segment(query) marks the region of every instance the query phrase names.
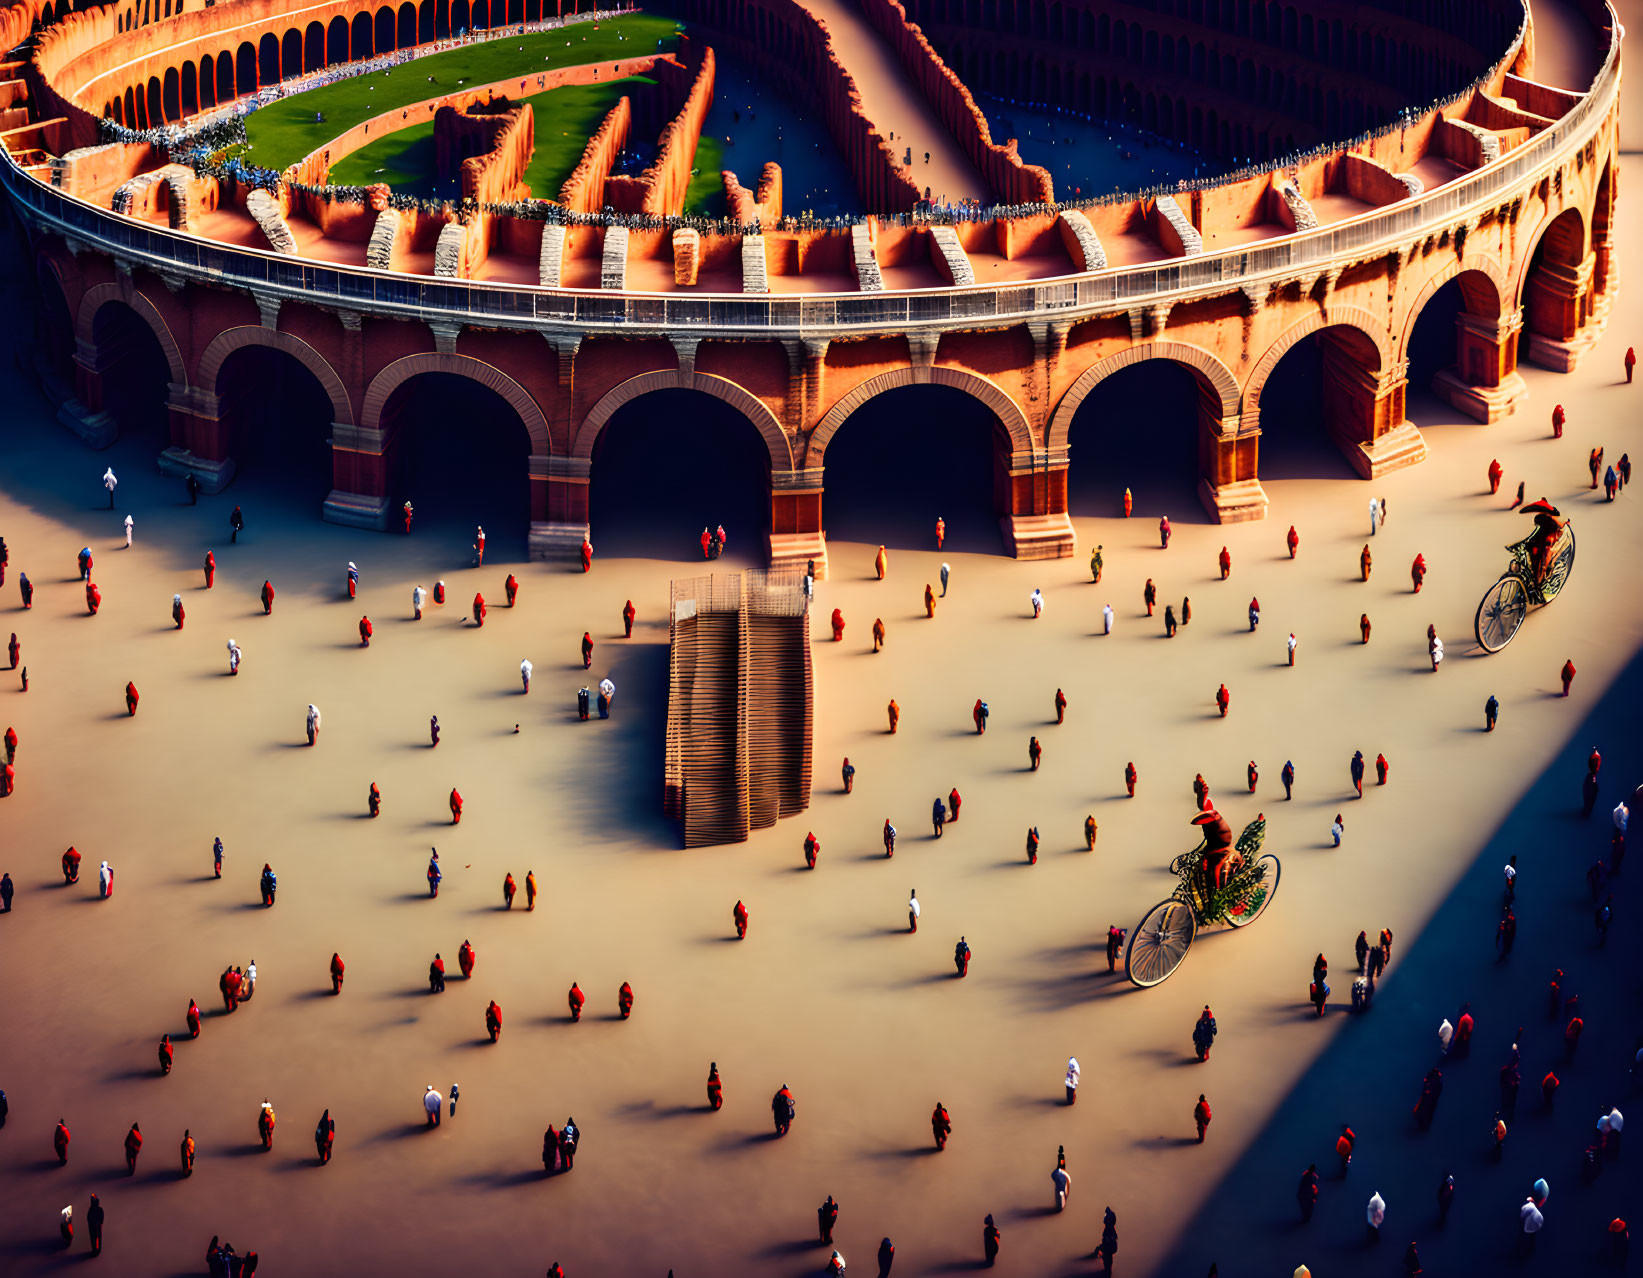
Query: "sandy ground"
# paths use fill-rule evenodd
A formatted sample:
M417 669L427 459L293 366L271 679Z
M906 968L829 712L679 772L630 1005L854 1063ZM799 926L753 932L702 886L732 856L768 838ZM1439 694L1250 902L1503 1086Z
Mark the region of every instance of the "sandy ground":
M1143 481L1135 520L1080 519L1081 545L1106 545L1101 587L1079 559L1037 565L952 553L953 587L932 621L921 612L936 553L896 551L886 583L871 580L872 545L835 543L816 621L842 606L847 642L817 644L816 795L811 813L735 847L684 852L659 812L668 580L689 562L601 558L591 576L502 560L473 571L455 524L396 539L331 527L254 475L190 510L140 437L93 456L60 431L26 378L7 369L0 528L11 550L0 628L20 634L32 688L0 674L0 716L21 734L18 792L0 807L17 908L0 922L6 990L0 1076L12 1109L0 1139L0 1272L47 1274L82 1256L88 1194L108 1208L106 1268L139 1275L198 1272L211 1234L263 1253L265 1274L538 1273L558 1259L570 1274L806 1274L822 1268L813 1211L829 1192L843 1204L836 1239L854 1272L869 1272L880 1237L895 1239L899 1274L962 1271L979 1258L981 1216L996 1213L1013 1273L1089 1272L1104 1203L1120 1213L1121 1273L1263 1273L1390 1273L1411 1230L1435 1275L1497 1254L1534 1175L1554 1180L1539 1269L1567 1273L1591 1255L1599 1222L1637 1200L1622 1170L1581 1191L1573 1165L1600 1100L1619 1098L1636 1023L1636 885L1625 878L1609 949L1592 951L1582 877L1606 831L1571 819L1585 750L1603 747L1605 806L1643 777L1637 722L1643 601L1633 586L1643 535L1636 493L1609 507L1586 489L1587 450L1638 451L1636 395L1616 380L1643 301L1629 288L1598 351L1572 376L1527 372L1532 395L1513 419L1485 428L1417 399L1432 458L1381 483L1275 480L1267 522L1222 529L1179 519L1167 552ZM1263 810L1285 871L1276 905L1251 932L1203 938L1174 980L1144 993L1106 975L1100 938L1170 892L1166 861L1192 844L1190 781L1202 771L1236 827ZM1485 659L1470 641L1472 610L1527 521L1503 510L1520 477L1573 515L1581 549L1572 587L1503 654ZM1551 963L1577 974L1591 1028L1553 1119L1535 1122L1502 1168L1482 1163L1506 1021L1534 1022L1522 1109L1557 1044L1538 1016ZM1328 953L1343 1002L1352 937L1387 925L1399 942L1371 1019L1311 1018L1304 1001L1312 955ZM1467 997L1489 1002L1470 1072L1455 1072L1435 1130L1412 1139L1407 1119L1439 1019ZM1291 1225L1294 1179L1346 1118L1367 1134L1347 1187L1331 1185L1309 1235ZM1524 865L1518 952L1492 965L1499 864L1512 849ZM582 630L619 689L612 722L574 721ZM538 1159L542 1129L570 1114L585 1133L576 1171L545 1181ZM1430 1163L1453 1156L1465 1171L1448 1237L1432 1236ZM480 955L474 979L429 997L425 967L469 937ZM217 973L255 958L261 976L254 1004L220 1017ZM1174 642L1140 608L1146 577L1194 614ZM1392 761L1391 784L1353 800L1346 768L1354 748ZM499 911L501 879L533 869L545 893L535 914ZM1370 492L1389 499L1371 582L1356 580ZM1392 1203L1386 1244L1363 1248L1362 1203L1375 1187ZM1222 1027L1210 1064L1193 1064L1188 1031L1206 1001ZM457 1117L425 1133L418 1099L458 1080ZM793 1134L771 1140L768 1100L786 1082L799 1100ZM444 576L453 602L411 622L409 588ZM933 843L929 801L957 785L964 817ZM91 545L104 607L88 618L73 561ZM1074 1187L1067 1213L1052 1215L1049 1173L1064 1143ZM315 1167L310 1131L326 1106L338 1124L333 1164ZM953 1113L953 1143L936 1156L926 1121L937 1098ZM120 1142L134 1120L148 1137L137 1176L126 1178ZM1216 1111L1207 1146L1186 1148L1200 1090ZM56 1212L71 1201L82 1224L74 1251L57 1251ZM273 1152L260 1151L254 1121L265 1097L281 1118ZM71 842L86 857L81 884L63 888L57 860ZM175 1149L186 1126L200 1146L196 1175L180 1180ZM1059 1104L1067 1055L1085 1067L1079 1106ZM75 1133L68 1168L57 1169L49 1140L60 1115ZM278 905L259 909L256 874L267 860L280 874ZM175 1073L159 1078L153 1049L163 1031L179 1038ZM962 932L976 951L969 979L952 980L951 947ZM707 1062L720 1063L728 1104L705 1113ZM197 1043L180 1037L190 995L211 1013ZM567 1024L564 992L575 979L591 1000L581 1025ZM1626 202L1618 219L1623 272L1640 245ZM122 475L119 513L99 509L106 464ZM235 500L251 520L241 546L220 535ZM1440 675L1424 659L1428 621L1449 646ZM325 968L334 949L348 962L345 992L333 1000ZM431 844L447 871L437 902L422 877ZM476 588L493 603L483 630L461 621ZM729 911L739 897L753 915L748 940L734 943ZM307 702L325 712L320 745L302 746ZM1488 497L1483 472L1494 455L1507 468L1502 497ZM484 1043L483 1007L504 1008L503 1041ZM96 901L94 867L117 866L116 896ZM627 597L642 619L633 641L615 639ZM1566 656L1581 669L1570 700L1554 696ZM1418 550L1432 567L1418 599L1406 571ZM518 609L499 607L510 568L525 582ZM364 572L359 604L342 594L347 559ZM632 1021L614 1019L622 980L638 992ZM1502 701L1501 730L1479 733L1489 693ZM905 934L908 889L925 904L920 932ZM969 727L977 695L994 711L984 739ZM819 869L803 870L805 829L823 841ZM839 794L838 759L858 765L856 794ZM886 816L902 833L893 863L879 848ZM18 610L18 570L38 587L32 613ZM1545 427L1554 401L1570 410L1562 442ZM265 576L280 588L271 619L255 601ZM209 593L196 567L208 547L221 566ZM386 797L381 820L363 819L371 780ZM1029 824L1044 835L1036 868L1021 853ZM246 651L238 679L225 674L229 635ZM224 880L210 878L214 835L228 846ZM1276 780L1286 758L1300 773L1293 803ZM1065 726L1049 724L1058 685L1072 702ZM120 703L128 677L144 695L135 720ZM468 801L460 828L445 811L453 784ZM890 629L885 653L868 653L873 617ZM1081 850L1085 814L1101 823L1095 854ZM1045 743L1043 770L1026 771L1029 735ZM1210 701L1223 680L1234 698L1224 723ZM121 550L117 524L134 513L138 543ZM372 648L356 645L361 611L377 623ZM1141 771L1137 798L1122 797L1125 761ZM521 657L537 666L530 697L518 693ZM1326 827L1345 813L1346 844L1331 851ZM189 609L182 634L168 620L174 591ZM902 706L901 733L883 731L890 696ZM1213 562L1223 542L1235 559L1224 585ZM1097 636L1106 601L1119 614L1115 635ZM1252 636L1243 615L1253 594L1265 619ZM1294 563L1281 544L1291 522L1303 538Z

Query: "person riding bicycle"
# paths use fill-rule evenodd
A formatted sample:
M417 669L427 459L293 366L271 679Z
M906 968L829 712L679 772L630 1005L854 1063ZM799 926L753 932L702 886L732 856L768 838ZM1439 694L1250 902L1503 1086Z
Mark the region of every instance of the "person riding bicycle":
M1524 548L1537 586L1543 583L1553 560L1553 551L1561 540L1567 521L1560 518L1560 511L1543 498L1519 508L1522 513L1532 513L1535 517L1535 529L1522 544Z
M1232 852L1233 834L1226 820L1212 807L1196 814L1191 823L1203 828L1204 842L1199 850L1201 854L1200 871L1206 889L1219 889L1224 886L1228 873L1234 868L1228 864Z

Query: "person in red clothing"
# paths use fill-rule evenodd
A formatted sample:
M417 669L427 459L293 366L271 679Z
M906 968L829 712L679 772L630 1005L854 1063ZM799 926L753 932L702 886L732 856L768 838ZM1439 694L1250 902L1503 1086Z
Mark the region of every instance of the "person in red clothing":
M214 585L214 579L216 568L216 561L213 551L208 551L205 557L203 567L206 589L211 589Z
M1569 1020L1564 1032L1566 1059L1573 1060L1584 1026L1583 1019L1578 1015L1574 1015Z
M745 939L748 924L749 914L742 901L738 900L733 910L733 919L738 940Z
M722 1081L715 1061L710 1063L710 1071L706 1086L709 1105L712 1110L717 1111L722 1108L723 1100Z
M630 983L624 981L618 991L618 1005L619 1015L622 1020L630 1019L634 999L634 995Z
M588 573L591 569L591 565L593 557L593 549L590 542L585 537L580 549L580 556L583 573Z
M1487 473L1489 482L1491 495L1497 494L1504 472L1498 460L1494 458L1489 465Z
M1349 1126L1343 1125L1341 1134L1338 1138L1336 1144L1336 1152L1341 1164L1342 1174L1344 1175L1352 1159L1355 1146L1355 1134Z
M1056 692L1054 702L1057 724L1063 724L1068 702L1062 689L1058 688Z
M1215 701L1219 709L1220 717L1225 718L1228 712L1230 701L1230 695L1224 683L1223 683L1216 694Z
M475 540L472 546L475 554L474 566L479 567L483 566L485 547L485 534L482 526L476 526Z
M712 535L708 528L704 527L700 536L699 540L704 560L711 559Z
M812 832L808 832L803 844L804 856L807 868L814 870L820 848L820 844Z
M834 608L831 618L832 637L834 642L842 642L845 629L845 621L841 609Z
M936 544L938 551L943 548L945 536L946 527L944 519L938 515L935 526Z
M1126 764L1124 775L1128 796L1134 798L1136 783L1138 779L1138 773L1132 761Z
M1249 793L1255 793L1257 788L1259 774L1255 761L1251 760L1248 764L1246 769L1247 775L1248 787Z
M1599 482L1599 476L1603 468L1604 451L1602 447L1598 447L1591 450L1588 461L1591 478L1590 488L1596 490Z
M1571 658L1564 663L1560 674L1562 685L1562 696L1566 698L1569 694L1572 683L1577 672Z
M180 594L174 594L172 617L175 628L179 630L183 629L186 614Z
M1420 593L1427 567L1423 554L1417 554L1412 564L1411 575L1414 593Z
M66 1165L68 1146L72 1138L71 1134L64 1121L60 1119L54 1131L53 1145L60 1165Z
M459 968L464 978L469 980L474 969L476 960L476 953L469 941L465 939L458 953Z
M594 647L590 632L584 632L581 643L581 652L585 669L591 668L591 663Z
M1389 769L1389 764L1383 753L1378 753L1375 763L1378 785L1386 785Z
M1201 873L1206 884L1217 890L1224 885L1228 859L1231 853L1233 837L1230 827L1224 818L1212 807L1206 807L1194 816L1191 823L1202 828L1204 842L1201 849Z
M579 1022L583 1007L585 1003L585 995L574 981L568 992L568 1005L571 1022Z
M512 905L517 891L517 885L512 875L509 871L504 878L503 893L505 904L505 909L511 910Z
M1201 1093L1193 1110L1193 1117L1197 1132L1197 1143L1204 1143L1207 1128L1212 1119L1212 1113L1205 1096Z
M134 716L137 710L140 696L133 682L128 682L125 689L125 701L129 716Z
M1369 619L1366 613L1361 615L1359 624L1362 644L1367 644L1369 640L1372 627Z
M187 1024L191 1039L196 1039L200 1036L201 1020L201 1013L196 1001L191 998L186 1017Z
M1042 748L1036 736L1031 736L1029 742L1028 753L1031 770L1036 772L1039 768L1041 760Z
M636 615L636 610L630 598L625 604L622 613L624 624L624 638L631 638L633 626Z
M333 985L333 995L339 995L343 984L345 970L345 966L338 953L334 952L330 964L330 973Z
M1296 528L1292 525L1287 533L1286 542L1288 549L1290 558L1294 559L1298 550L1299 538Z
M13 793L15 782L15 768L12 763L8 762L0 766L0 797L8 797ZM9 883L8 885L8 898L9 896Z
M275 590L270 581L266 580L260 592L260 598L265 611L265 615L270 615L275 597Z
M1564 424L1566 420L1566 415L1562 404L1556 404L1552 412L1551 421L1554 438L1562 438Z
M952 1121L949 1113L938 1099L932 1113L931 1122L936 1151L944 1150L952 1130Z
M374 628L368 616L361 616L358 626L361 647L369 647Z
M504 583L505 595L507 606L511 608L515 606L519 586L519 582L513 574L509 573Z
M89 615L96 615L99 609L102 598L100 591L96 584L88 580L85 589L86 603Z
M486 1028L490 1038L490 1042L494 1044L498 1041L502 1027L502 1016L500 1006L492 999L486 1008L485 1017Z
M452 825L460 823L462 812L463 801L459 791L454 786L449 795L449 804L452 816Z
M71 885L78 882L81 856L75 848L71 846L62 856L62 869L66 883Z
M135 1174L136 1165L143 1139L138 1124L134 1122L124 1141L124 1149L128 1170L128 1176Z
M315 1132L316 1155L321 1165L328 1164L331 1158L335 1135L335 1122L330 1116L327 1108L318 1123ZM407 514L407 533L408 531L409 514Z
M1631 384L1633 380L1633 373L1637 360L1634 348L1628 347L1624 360L1626 383Z
M174 1050L168 1033L163 1035L157 1050L159 1067L162 1075L169 1075L172 1070Z
M1553 1106L1555 1095L1560 1083L1554 1071L1548 1071L1542 1081L1541 1087L1544 1107L1550 1110Z
M376 783L372 781L368 795L368 808L369 816L373 818L380 816L381 806L381 792Z
M472 606L472 616L477 626L483 626L487 610L486 603L482 593L476 592Z
M1219 553L1218 559L1221 575L1221 579L1225 580L1229 577L1231 565L1231 557L1227 546L1223 545Z
M954 786L949 792L948 801L949 809L948 822L955 822L959 819L963 798Z

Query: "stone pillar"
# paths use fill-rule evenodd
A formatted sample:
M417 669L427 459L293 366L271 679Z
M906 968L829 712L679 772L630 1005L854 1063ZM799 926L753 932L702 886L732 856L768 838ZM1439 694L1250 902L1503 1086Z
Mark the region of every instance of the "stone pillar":
M798 470L773 472L771 487L771 530L766 540L770 568L796 567L802 570L808 561L814 560L818 580L827 577L827 551L822 519L824 467L817 466Z
M1596 255L1589 252L1577 267L1545 261L1532 273L1525 291L1525 309L1530 330L1528 358L1537 365L1561 372L1572 371L1599 335L1586 326L1592 310Z
M1201 412L1199 435L1200 480L1199 493L1201 502L1218 524L1263 520L1268 510L1268 499L1258 479L1260 430L1257 409L1246 416L1235 414L1220 419Z
M591 463L589 458L533 455L529 459L531 490L531 525L529 537L529 554L532 559L579 560L583 539L590 539L589 508L589 482Z
M93 449L103 449L113 444L118 435L118 424L103 406L102 374L107 365L95 343L77 338L72 367L76 395L62 404L57 412L57 420Z
M998 457L995 492L1001 506L1000 521L1007 553L1018 559L1046 559L1072 556L1076 550L1076 535L1067 511L1067 487L1068 461L1063 450L1033 449Z
M1464 312L1457 316L1457 364L1436 374L1432 388L1458 410L1479 421L1489 424L1511 413L1528 390L1517 368L1518 341L1523 322L1522 312L1514 310L1499 317L1480 317Z
M158 464L161 473L181 477L192 474L203 492L219 493L235 477L236 464L231 454L228 426L221 420L221 399L211 390L172 383L168 386L167 406L171 444L159 455Z
M1407 364L1401 362L1386 370L1365 370L1349 355L1336 352L1326 345L1324 355L1324 409L1326 426L1354 468L1367 480L1426 459L1426 445L1418 429L1406 417Z
M326 521L348 526L385 531L389 528L397 441L389 430L333 423L331 439L333 470L333 488L323 504L323 517Z

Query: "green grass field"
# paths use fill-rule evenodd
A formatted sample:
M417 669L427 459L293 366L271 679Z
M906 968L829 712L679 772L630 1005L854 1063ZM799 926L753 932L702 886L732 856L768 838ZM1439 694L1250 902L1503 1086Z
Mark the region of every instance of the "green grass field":
M660 39L664 50L672 49L678 25L672 18L640 13L598 24L575 24L564 30L536 33L522 38L493 40L416 60L408 65L335 83L273 103L247 116L248 162L276 170L284 169L335 136L376 115L462 87L538 73L545 69L639 57L654 52ZM537 113L537 134L559 132ZM315 123L315 112L323 112L326 123ZM575 147L578 157L586 139L584 134Z
M726 211L726 201L720 175L723 168L724 148L723 140L708 134L704 131L699 140L691 167L696 171L686 192L685 212L712 217L722 217Z

